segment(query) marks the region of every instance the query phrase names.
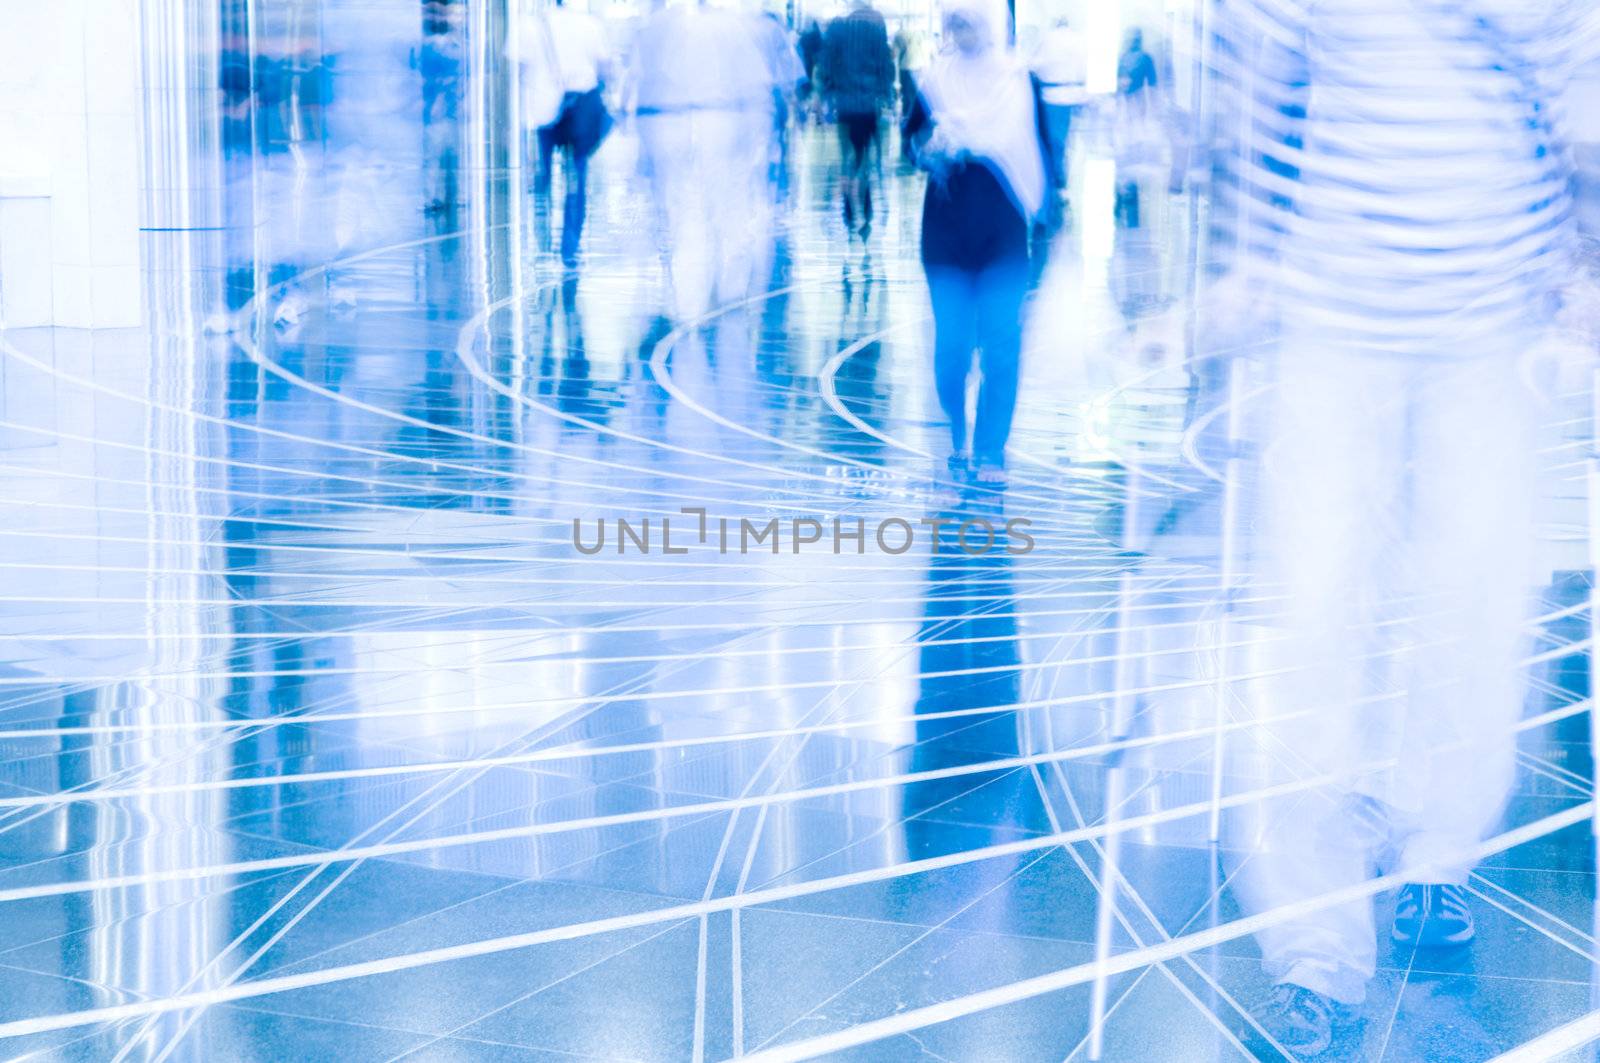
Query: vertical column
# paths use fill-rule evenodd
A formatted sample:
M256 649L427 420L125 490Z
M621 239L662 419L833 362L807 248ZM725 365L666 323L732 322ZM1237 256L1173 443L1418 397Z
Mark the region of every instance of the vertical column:
M220 10L216 0L140 0L139 40L141 67L142 194L144 227L156 231L212 229L221 224L222 208L220 36Z
M471 190L467 204L466 244L473 266L471 303L481 307L513 298L504 320L510 323L513 348L519 350L523 341L522 294L524 280L522 235L526 190L518 175L523 154L519 100L520 72L510 58L516 19L522 9L516 0L480 0L469 5L467 24L467 61L464 71L465 120L461 123L465 140L462 153ZM496 332L492 320L486 328L486 343Z
M511 31L512 0L478 0L467 7L468 62L465 72L468 113L463 128L467 141L463 156L477 173L506 169L518 156L512 145L519 140L512 74L507 49Z
M139 0L139 92L140 190L145 269L152 283L147 307L154 320L148 323L166 333L182 333L191 327L200 314L218 307L224 271L219 268L228 216L224 208L222 34L219 0Z

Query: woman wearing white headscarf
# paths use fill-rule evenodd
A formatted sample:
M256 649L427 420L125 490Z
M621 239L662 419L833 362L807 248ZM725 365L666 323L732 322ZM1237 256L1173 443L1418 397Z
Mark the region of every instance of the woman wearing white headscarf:
M1004 454L1016 401L1022 328L1021 313L1028 282L1028 234L1043 204L1046 179L1041 137L1041 111L1032 80L1010 46L1009 15L1003 0L949 0L943 11L947 50L926 72L905 133L913 139L918 161L930 174L924 203L921 252L935 315L935 375L939 399L952 427L951 471L962 476L971 465L980 483L1004 484ZM975 348L980 352L982 377L969 452L965 397Z

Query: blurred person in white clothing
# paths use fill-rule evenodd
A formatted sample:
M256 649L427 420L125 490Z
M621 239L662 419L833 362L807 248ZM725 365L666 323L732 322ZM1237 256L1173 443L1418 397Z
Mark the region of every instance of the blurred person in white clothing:
M764 14L696 4L661 6L642 24L634 43L629 91L658 213L676 317L680 320L698 319L715 304L743 298L764 273L772 210L767 168L772 147L775 75L765 42L772 38Z
M1257 323L1276 322L1270 387L1262 397L1255 558L1264 603L1245 620L1262 636L1250 670L1268 673L1236 700L1262 722L1231 746L1230 771L1237 786L1286 785L1290 794L1240 806L1228 818L1235 887L1246 912L1270 919L1256 937L1274 988L1259 1017L1275 1040L1302 1058L1326 1052L1357 1013L1377 961L1372 898L1326 902L1327 894L1358 888L1376 871L1403 876L1389 938L1406 949L1463 947L1476 933L1466 883L1484 838L1497 828L1513 781L1528 611L1537 584L1534 529L1537 405L1526 354L1547 348L1577 265L1559 91L1587 11L1564 0L1251 0L1233 7L1218 54L1218 81L1231 94L1238 217L1251 220L1217 300L1247 303Z
M1055 217L1068 203L1070 135L1074 120L1088 99L1086 54L1083 36L1063 17L1042 36L1032 57L1031 67L1038 84L1044 112L1045 131L1048 138L1046 163L1057 202L1050 207Z

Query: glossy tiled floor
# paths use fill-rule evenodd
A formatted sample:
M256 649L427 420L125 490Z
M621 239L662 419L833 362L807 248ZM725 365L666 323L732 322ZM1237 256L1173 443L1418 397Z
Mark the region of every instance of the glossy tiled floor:
M672 322L627 129L601 155L584 269L565 278L548 253L550 220L511 174L480 175L455 214L426 217L418 169L274 155L252 171L265 227L251 254L150 234L149 329L135 333L9 332L0 361L4 654L0 673L0 1053L19 1059L702 1060L771 1051L865 1059L1052 1060L1089 1058L1099 1009L1105 1059L1281 1058L1245 1017L1265 986L1208 834L1213 676L1220 578L1203 545L1215 529L1206 426L1213 393L1178 355L1199 203L1152 194L1144 230L1113 229L1109 177L1090 128L1081 149L1076 222L1053 241L1033 298L1012 489L962 495L941 480L941 423L928 375L930 316L915 252L918 177L885 164L886 214L869 244L846 239L832 204L829 135L798 134L764 291L694 322ZM1481 942L1445 959L1386 947L1361 1023L1337 1052L1348 1059L1483 1060L1589 1012L1595 951L1583 640L1585 584L1572 576L1582 452L1572 424L1550 425L1550 589L1536 711L1578 708L1528 733L1508 828L1567 811L1571 825L1493 856L1473 879ZM572 546L573 520L675 518L675 538L695 526L681 506L733 521L970 518L1031 520L1036 550L972 557L958 549L722 551L584 556ZM1115 963L1096 1004L1093 965L1099 908ZM366 205L355 235L323 240L354 194ZM1099 906L1112 838L1124 884Z

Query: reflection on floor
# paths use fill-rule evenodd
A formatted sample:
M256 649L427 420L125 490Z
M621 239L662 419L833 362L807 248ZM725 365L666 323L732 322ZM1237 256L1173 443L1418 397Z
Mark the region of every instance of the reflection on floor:
M1105 1059L1280 1058L1245 1016L1265 987L1248 933L1147 950L1239 919L1208 833L1217 634L1219 572L1183 544L1214 533L1217 487L1206 474L1208 369L1181 362L1181 311L1192 274L1190 200L1152 196L1144 230L1115 230L1091 127L1081 154L1074 220L1051 244L1032 303L1011 490L961 493L945 480L915 229L919 176L884 163L886 216L869 243L846 238L833 206L829 135L799 133L765 291L694 322L673 322L624 131L602 155L583 271L566 278L551 257L549 206L520 197L516 175L489 175L457 214L424 217L414 175L396 170L371 190L376 217L352 248L299 239L347 194L331 169L295 183L291 160L267 161L252 178L305 214L240 275L233 260L152 273L147 333L10 332L1 366L6 654L0 669L0 1025L8 1059L710 1059L785 1047L862 1059L1087 1059L1099 1010ZM1444 957L1387 947L1360 1025L1338 1052L1345 1059L1482 1060L1590 1011L1595 887L1588 827L1581 823L1492 857L1471 882L1481 930L1476 949ZM1581 805L1589 793L1586 722L1572 714L1527 736L1511 824ZM1587 583L1575 576L1551 584L1537 709L1582 703L1588 677L1580 655ZM572 541L620 518L691 549L583 555ZM1031 521L1032 552L963 551L950 530L974 519ZM719 550L718 523L775 519L783 542ZM204 322L186 300L203 286L239 291L234 318ZM1102 907L1117 968L1097 1005L1092 967ZM1577 495L1573 449L1552 449L1553 494ZM878 547L873 530L899 518L920 537L905 553ZM1104 857L1114 836L1122 880L1108 908ZM794 520L818 521L820 546L793 548ZM895 1017L944 1002L948 1011L894 1028ZM1017 982L1055 973L1046 993L1017 992ZM836 520L868 541L830 546ZM937 550L924 519L951 518ZM1553 541L1573 514L1554 499Z

